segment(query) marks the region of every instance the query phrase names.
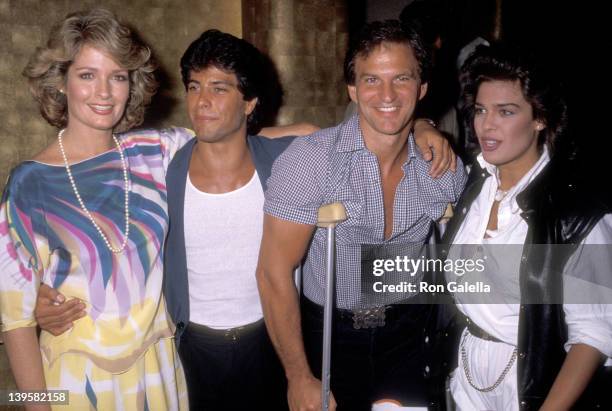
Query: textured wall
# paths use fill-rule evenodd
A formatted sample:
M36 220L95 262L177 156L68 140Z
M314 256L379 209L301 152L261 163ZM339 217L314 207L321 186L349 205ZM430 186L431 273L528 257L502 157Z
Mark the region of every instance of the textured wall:
M277 124L287 124L299 121L308 121L324 127L333 125L342 120L348 99L342 75L342 66L348 38L348 31L346 1L340 0L242 0L243 36L269 55L271 59L276 65L284 92L283 103L277 119Z
M0 0L0 189L3 188L8 171L19 162L30 157L48 144L56 136L56 131L43 120L27 89L26 81L20 74L35 47L45 42L51 26L68 13L97 6L104 7L116 13L120 19L132 26L153 49L160 63L162 84L147 118L147 123L153 125L167 124L188 125L183 105L183 93L178 66L178 62L187 45L206 29L215 28L240 36L242 32L241 5L240 0L85 0Z

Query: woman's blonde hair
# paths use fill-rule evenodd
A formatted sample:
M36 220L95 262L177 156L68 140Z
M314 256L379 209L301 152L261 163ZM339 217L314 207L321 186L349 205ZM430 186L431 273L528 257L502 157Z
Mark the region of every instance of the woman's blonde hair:
M28 78L30 90L40 107L41 115L52 125L62 129L68 124L67 97L60 91L64 86L68 69L79 51L86 44L99 49L110 55L118 65L129 71L130 85L130 93L124 115L113 130L120 132L125 131L142 123L144 116L145 106L149 103L157 88L157 83L153 73L156 67L151 55L151 50L138 39L127 26L120 23L110 11L102 9L93 10L69 14L66 18L53 28L46 46L37 48L23 72L24 76Z

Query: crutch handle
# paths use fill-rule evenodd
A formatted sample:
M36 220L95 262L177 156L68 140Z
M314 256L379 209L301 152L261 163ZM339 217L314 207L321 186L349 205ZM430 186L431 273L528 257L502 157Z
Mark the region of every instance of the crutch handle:
M318 213L317 226L322 228L326 228L331 226L335 226L340 223L347 219L346 211L342 203L337 202L324 205L319 208Z
M453 209L452 204L448 203L446 208L445 211L444 215L438 220L439 223L444 224L446 223L453 217L454 213Z

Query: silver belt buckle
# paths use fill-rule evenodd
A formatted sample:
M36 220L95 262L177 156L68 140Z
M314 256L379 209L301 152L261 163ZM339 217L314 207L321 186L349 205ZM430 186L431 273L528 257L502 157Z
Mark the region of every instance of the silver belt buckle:
M384 306L378 306L365 309L361 309L353 310L353 329L364 329L380 327L385 327L385 312L388 307Z

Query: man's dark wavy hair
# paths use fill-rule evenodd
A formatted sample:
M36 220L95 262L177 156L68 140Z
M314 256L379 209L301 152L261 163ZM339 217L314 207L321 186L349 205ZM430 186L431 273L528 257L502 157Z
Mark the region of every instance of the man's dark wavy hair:
M250 132L257 129L264 98L265 77L263 71L264 58L257 48L248 42L227 33L212 29L206 31L188 47L181 59L180 63L183 85L187 88L190 78L190 71L200 71L212 66L218 69L235 74L238 82L238 89L243 95L244 101L249 101L254 98L258 98L257 104L247 119L247 128Z
M417 30L407 25L403 24L398 20L387 20L383 21L376 21L365 25L357 36L350 42L344 63L344 78L347 85L355 85L355 62L358 57L367 58L373 50L385 42L392 43L402 43L408 45L412 50L419 66L419 75L422 83L426 83L429 78L431 68L430 53L429 48L424 42Z
M495 43L490 46L480 46L475 51L465 62L460 72L461 96L460 107L465 128L469 141L477 141L473 123L475 102L479 87L483 82L500 80L513 82L518 80L524 98L532 107L534 119L541 121L545 124L545 128L540 132L538 142L539 146L546 143L552 155L555 141L567 131L567 106L558 85L551 78L550 73L537 63L532 54L515 46L505 43Z

